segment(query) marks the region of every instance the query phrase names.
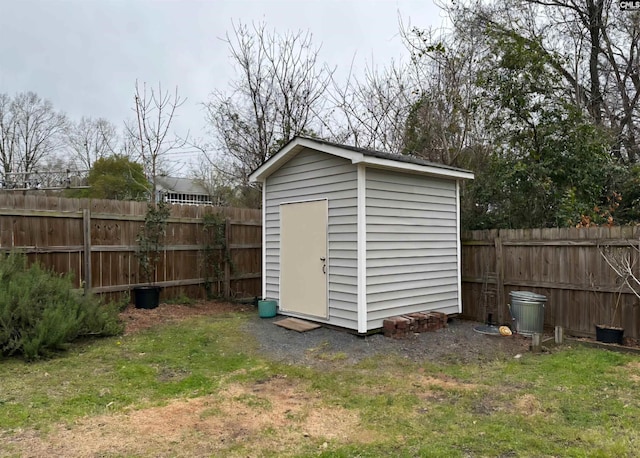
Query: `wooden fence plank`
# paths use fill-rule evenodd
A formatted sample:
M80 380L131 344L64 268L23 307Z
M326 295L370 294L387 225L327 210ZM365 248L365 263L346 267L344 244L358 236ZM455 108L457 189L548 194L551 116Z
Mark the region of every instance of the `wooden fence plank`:
M507 324L510 316L506 303L509 291L525 289L547 296L548 300L545 309L545 326L550 328L561 324L570 335L595 335L595 324L617 323L625 328L625 335L634 338L640 338L640 301L628 287L624 287L600 254L600 249L615 249L634 246L639 247L639 229L634 227L614 228L578 228L515 230L502 230L498 233L489 231L463 231L462 236L463 316L481 321L485 320L484 312L478 303L480 287L485 279L481 268L483 261L494 258L496 272L503 272L502 279L497 281L498 292L506 301L498 301L498 317ZM640 276L640 252L633 250L632 263ZM616 300L620 294L621 303L615 316L614 312Z
M231 297L231 267L230 262L224 262L224 297ZM225 241L224 248L225 252L223 256L228 259L229 255L229 251L231 243L231 226L230 219L226 217L225 223L225 227L224 231Z
M503 248L501 236L497 236L494 241L495 253L495 264L494 271L496 275L496 293L495 297L498 314L498 319L503 323L507 318L504 308L500 305L505 303L504 288L504 269Z
M91 249L91 217L89 209L82 209L83 217L83 236L84 242L83 247L85 256L83 256L84 260L83 269L84 288L85 294L89 293L92 289L91 274L92 270Z
M31 261L38 260L61 274L74 274L76 285L113 298L120 293L125 293L139 283L139 263L135 255L137 247L136 237L143 221L147 206L142 202L72 199L44 195L34 196L0 192L0 251L20 250L26 253ZM212 279L223 283L213 293L234 295L237 287L247 297L260 294L260 267L256 267L254 252L261 252L261 214L260 210L172 205L167 231L167 238L158 272L158 282L166 288L162 295L166 300L179 294L185 288L199 287L199 294L204 297L204 283L210 280L211 273L204 272L203 253L206 243L202 218L207 214L216 213L226 218L229 237L227 248L232 255L220 257L220 271L228 273L226 279ZM224 265L226 259L234 257L233 268ZM208 248L220 251L222 246Z

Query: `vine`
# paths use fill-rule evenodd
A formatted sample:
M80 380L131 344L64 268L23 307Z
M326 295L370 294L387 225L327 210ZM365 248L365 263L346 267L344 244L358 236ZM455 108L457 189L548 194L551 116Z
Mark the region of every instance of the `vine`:
M168 203L161 201L155 205L152 203L148 203L147 210L144 222L136 238L138 245L136 253L139 263L142 277L146 283L155 283L156 279L156 272L161 253L166 235L167 221L170 215L170 207Z
M216 282L218 285L218 292L217 296L221 296L222 287L221 286L224 276L224 269L225 263L229 264L232 270L234 269L226 239L226 221L223 215L217 214L208 214L203 217L203 230L207 234L204 252L203 266L205 282L205 290L208 298L210 299L216 296L213 286Z

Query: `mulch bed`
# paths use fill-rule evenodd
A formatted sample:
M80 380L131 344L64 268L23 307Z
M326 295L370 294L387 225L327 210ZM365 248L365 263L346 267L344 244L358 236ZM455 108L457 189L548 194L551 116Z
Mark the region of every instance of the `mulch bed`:
M125 324L125 335L131 334L162 324L176 322L191 317L213 315L235 312L243 312L252 311L253 307L249 305L228 302L208 301L200 301L187 305L161 303L156 309L137 309L131 304L119 315Z

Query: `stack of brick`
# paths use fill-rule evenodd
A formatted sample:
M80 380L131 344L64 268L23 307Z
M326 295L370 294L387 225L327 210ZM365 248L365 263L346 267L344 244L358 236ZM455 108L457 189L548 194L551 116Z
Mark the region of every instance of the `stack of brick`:
M386 337L401 339L409 337L417 333L429 332L441 329L447 326L447 315L441 312L418 312L405 315L391 317L383 320L383 330Z

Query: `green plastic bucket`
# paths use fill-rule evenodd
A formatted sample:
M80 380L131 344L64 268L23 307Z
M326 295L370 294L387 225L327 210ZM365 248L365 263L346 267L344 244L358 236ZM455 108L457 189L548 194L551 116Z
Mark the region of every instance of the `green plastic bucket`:
M258 307L259 317L264 318L271 318L276 316L277 308L277 302L274 300L259 300L258 303Z

